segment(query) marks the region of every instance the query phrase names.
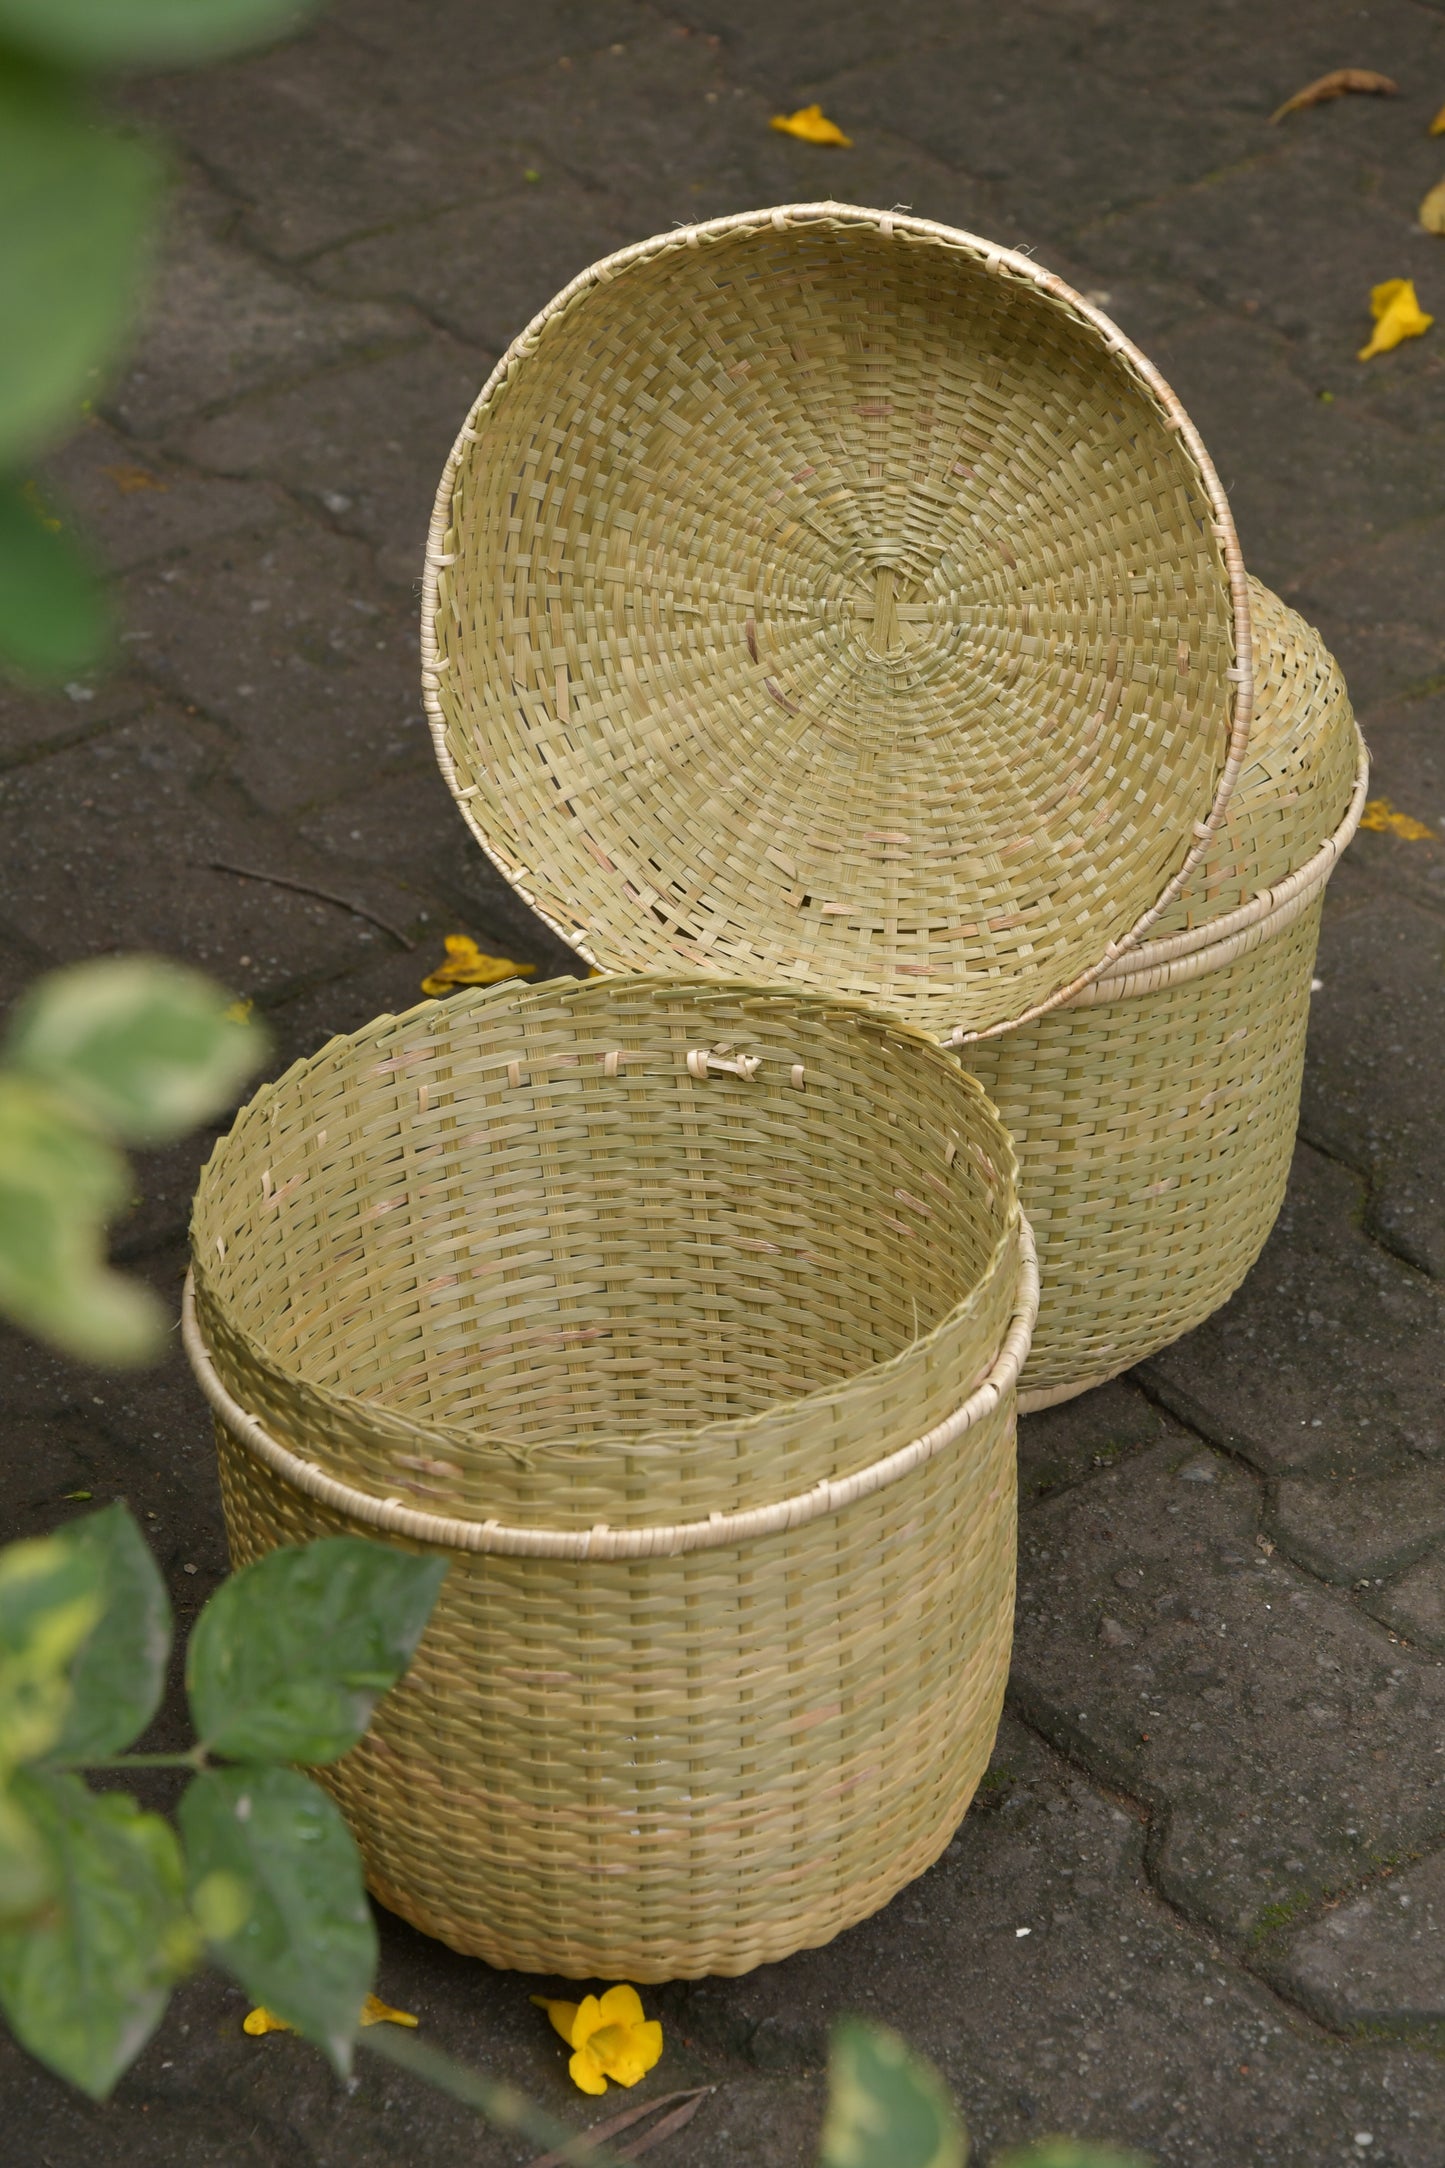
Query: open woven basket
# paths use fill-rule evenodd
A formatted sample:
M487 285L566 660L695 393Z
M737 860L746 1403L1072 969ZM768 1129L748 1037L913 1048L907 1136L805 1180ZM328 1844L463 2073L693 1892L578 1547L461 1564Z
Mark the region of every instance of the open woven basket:
M511 346L468 417L442 479L428 547L422 629L425 695L442 769L480 843L542 917L592 963L607 969L737 973L878 1000L943 1037L988 1034L1050 1009L1124 954L1177 895L1225 806L1246 741L1251 695L1248 606L1229 509L1204 450L1172 392L1110 321L1030 260L924 219L817 203L711 221L627 249L582 273Z
M921 1034L850 1004L714 982L623 978L463 995L334 1041L256 1095L205 1169L195 1207L186 1346L217 1417L224 1508L235 1560L339 1530L445 1553L452 1566L415 1662L356 1751L323 1772L359 1839L375 1895L426 1931L502 1966L643 1980L741 1970L829 1937L876 1909L943 1850L986 1766L1001 1706L1014 1604L1014 1391L1037 1304L1037 1279L1008 1137L977 1084Z
M1368 788L1368 764L1341 675L1317 633L1267 589L1251 581L1257 684L1252 743L1224 825L1150 943L1050 1015L962 1054L997 1104L1018 1148L1022 1199L1038 1239L1043 1295L1019 1404L1025 1411L1063 1401L1141 1360L1200 1323L1233 1293L1259 1253L1282 1204L1295 1140L1313 968L1326 882L1358 824Z

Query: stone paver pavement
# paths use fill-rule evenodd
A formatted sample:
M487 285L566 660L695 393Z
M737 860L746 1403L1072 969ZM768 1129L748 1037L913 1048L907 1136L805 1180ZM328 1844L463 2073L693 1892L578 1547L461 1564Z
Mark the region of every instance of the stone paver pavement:
M210 968L266 1009L281 1062L416 995L447 930L550 969L569 962L471 846L436 774L419 706L414 614L423 535L436 478L465 406L509 336L592 257L680 220L822 194L913 209L1028 248L1106 305L1157 361L1197 418L1233 496L1249 565L1320 626L1347 670L1386 795L1436 835L1362 834L1330 892L1291 1200L1255 1274L1218 1318L1123 1381L1024 1425L1020 1624L1010 1706L990 1779L943 1861L881 1916L831 1946L747 1977L657 1990L669 2046L650 2088L707 2080L716 2093L659 2158L797 2168L813 2156L827 2022L844 2007L888 2018L938 2058L986 2154L1051 2127L1132 2142L1170 2168L1445 2163L1445 1400L1441 1400L1445 1026L1445 245L1412 222L1445 157L1425 125L1445 97L1445 9L1434 0L1222 0L1195 10L1143 0L490 0L341 0L306 37L208 73L133 84L127 103L173 136L181 171L168 252L143 343L51 471L102 540L122 586L121 664L52 698L0 699L0 995L52 963L114 947L157 946ZM463 2113L370 2064L348 2096L296 2040L244 2038L240 1994L212 1978L193 1983L110 2106L91 2108L3 2044L7 2157L46 2168L448 2168L524 2157ZM206 1419L180 1364L117 1383L15 1342L0 1380L9 1534L57 1523L68 1489L128 1497L151 1530L185 1620L225 1569ZM562 2058L516 1976L494 1974L384 1920L383 1993L420 2014L430 2037L571 2111ZM200 1140L146 1161L119 1252L175 1298ZM1372 284L1409 275L1442 326L1367 370L1355 362ZM1269 111L1304 81L1339 64L1386 70L1402 97L1346 100L1270 129ZM852 152L822 152L769 131L771 112L817 99L856 139ZM363 905L367 917L225 868L281 875Z

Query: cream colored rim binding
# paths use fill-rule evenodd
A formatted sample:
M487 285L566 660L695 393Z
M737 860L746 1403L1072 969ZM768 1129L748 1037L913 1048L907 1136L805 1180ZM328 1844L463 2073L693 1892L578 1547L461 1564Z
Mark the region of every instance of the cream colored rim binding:
M1099 1005L1150 994L1224 968L1286 929L1314 900L1357 830L1368 797L1369 759L1362 738L1354 792L1339 827L1301 868L1246 905L1201 928L1143 948L1119 974L1096 979L1076 996L1071 1006Z
M340 1482L281 1445L232 1398L216 1373L198 1326L191 1273L187 1274L182 1307L182 1333L186 1351L206 1400L236 1441L293 1487L354 1520L383 1532L435 1547L478 1553L605 1561L676 1555L725 1547L796 1529L889 1487L955 1443L1014 1387L1029 1348L1040 1299L1036 1246L1027 1220L1019 1213L1020 1261L1016 1303L1009 1329L987 1377L951 1417L892 1454L844 1479L823 1481L807 1493L771 1505L669 1526L614 1529L602 1524L585 1531L527 1528L424 1514L390 1499L378 1499Z
M459 432L438 486L427 541L422 589L420 640L423 698L436 756L447 786L483 851L517 893L564 944L599 971L609 968L582 938L547 913L520 874L491 844L470 808L446 743L447 726L437 696L438 678L444 668L435 633L439 576L449 562L445 546L456 476L475 437L475 425L515 369L534 350L552 320L563 315L580 296L617 278L632 265L678 249L697 250L735 234L769 226L856 223L964 249L987 267L1034 285L1093 326L1106 349L1124 358L1160 403L1167 425L1185 445L1213 512L1212 529L1224 560L1230 590L1235 634L1235 661L1228 674L1237 684L1229 746L1212 806L1194 828L1195 843L1153 905L1091 967L1019 1016L971 1034L960 1029L940 1042L950 1048L1002 1035L1067 1002L1138 945L1142 934L1181 892L1223 815L1247 751L1254 696L1252 621L1245 568L1226 493L1200 437L1171 386L1112 320L1058 277L1018 253L958 229L914 216L825 201L736 214L672 230L616 252L582 271L519 333L493 369Z

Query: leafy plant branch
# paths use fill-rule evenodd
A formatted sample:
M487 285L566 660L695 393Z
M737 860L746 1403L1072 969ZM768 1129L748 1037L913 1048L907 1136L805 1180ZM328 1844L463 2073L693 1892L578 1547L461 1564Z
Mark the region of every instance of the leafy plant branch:
M187 66L296 29L312 10L309 0L0 0L0 446L0 658L19 678L42 682L60 679L97 663L110 641L111 614L97 565L70 522L42 496L31 475L33 463L76 427L136 322L154 252L154 231L168 173L162 149L136 130L108 122L98 96L99 81L118 68Z

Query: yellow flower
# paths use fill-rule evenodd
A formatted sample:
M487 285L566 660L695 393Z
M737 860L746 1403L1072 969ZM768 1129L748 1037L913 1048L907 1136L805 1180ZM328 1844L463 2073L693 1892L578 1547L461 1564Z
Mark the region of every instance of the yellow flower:
M636 2084L659 2060L664 2045L661 2022L645 2020L639 1995L633 1986L619 1983L599 1997L589 1995L579 2004L533 1996L532 2001L547 2012L554 2029L573 2050L568 2069L578 2088L589 2094L605 2094L609 2078L625 2088Z
M259 2037L274 2032L289 2032L294 2029L283 2019L279 2018L261 2005L249 2011L243 2021L243 2032L254 2037Z
M836 124L824 116L818 103L797 110L790 115L774 115L770 121L773 129L810 143L852 148L852 140L838 128Z
M1361 827L1370 831L1392 833L1406 840L1422 840L1430 838L1433 832L1428 826L1412 816L1397 810L1388 798L1377 798L1367 802L1360 823Z
M1445 235L1445 179L1429 191L1422 201L1417 215L1419 224L1428 231Z
M468 935L445 936L446 961L420 982L423 993L432 996L440 996L462 986L494 984L514 976L529 977L535 973L537 966L485 955Z
M419 2021L416 2016L386 2005L373 1994L367 1994L360 2015L360 2024L365 2027L385 2022L408 2028L417 2028ZM260 2005L251 2010L243 2021L243 2030L249 2035L258 2037L273 2032L290 2032L295 2029L286 2021Z
M1405 339L1423 334L1434 323L1434 318L1420 309L1412 280L1396 279L1377 285L1371 292L1371 310L1377 325L1367 345L1358 352L1357 359L1362 361L1391 350Z
M1433 135L1440 135L1445 134L1445 106L1442 106L1431 122L1429 132Z

